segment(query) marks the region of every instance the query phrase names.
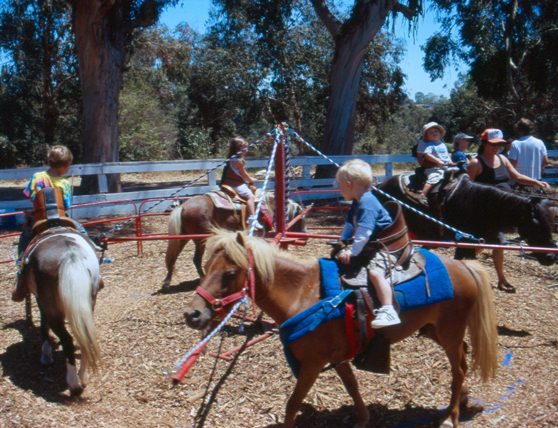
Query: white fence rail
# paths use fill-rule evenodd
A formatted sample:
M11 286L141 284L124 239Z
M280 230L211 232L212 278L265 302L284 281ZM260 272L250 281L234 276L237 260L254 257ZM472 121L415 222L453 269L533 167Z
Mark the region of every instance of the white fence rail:
M223 159L208 160L167 161L91 164L77 164L70 167L67 177L73 176L97 175L99 182L100 194L92 195L80 195L74 197L74 205L95 203L99 205L73 208L72 216L78 218L87 218L101 215L120 214L133 214L136 210L132 204L126 204L121 201L132 201L138 205L144 200L167 198L182 187L162 188L151 190L131 191L119 193L108 193L106 174L117 173L145 173L175 171L197 171L201 174L222 164ZM301 166L303 171L302 176L296 178L297 185L301 188L324 187L331 187L333 179L312 179L311 174L311 167L319 165L329 165L328 161L319 156L301 156L291 158L291 166ZM409 154L390 155L331 156L331 159L340 164L350 159L357 157L371 164L384 164L385 175L376 177L380 181L393 174L393 163L410 163L409 170L415 167L416 159ZM221 170L219 169L208 174L206 182L182 189L175 197L181 197L198 194L217 189ZM18 180L31 178L35 172L46 170L47 167L33 168L7 169L0 170L0 180ZM13 200L0 200L0 212L13 211L30 208L32 203L21 194L21 198ZM247 168L263 168L267 167L268 159L247 159ZM162 211L169 207L170 201L157 205L155 211ZM549 151L549 157L558 157L558 150ZM550 182L558 182L558 177L553 177L546 180ZM145 211L150 205L144 205L141 211ZM261 181L255 185L262 186ZM185 179L184 185L190 180Z

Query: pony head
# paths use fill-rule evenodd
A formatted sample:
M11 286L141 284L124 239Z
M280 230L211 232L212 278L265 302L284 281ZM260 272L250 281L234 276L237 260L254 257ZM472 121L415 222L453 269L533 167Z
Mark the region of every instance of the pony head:
M272 283L274 279L274 257L280 251L276 246L272 246L263 240L255 237L248 236L241 232L233 232L217 229L213 229L215 235L207 240L207 246L209 258L205 266L206 274L199 287L204 291L198 291L183 312L188 326L198 330L202 330L209 326L214 317L217 304L209 302L202 294L208 294L218 302L240 291L244 288L245 281L249 267L249 258L248 251L252 252L257 283L262 284ZM225 304L223 309L228 312L234 303Z
M550 208L548 199L543 199L539 197L531 197L529 203L522 214L522 220L518 227L519 235L528 242L529 246L542 247L557 248L556 241L553 240L552 233L554 229L554 222L555 212ZM547 266L552 265L556 260L556 253L547 253L537 252L533 255L542 265Z

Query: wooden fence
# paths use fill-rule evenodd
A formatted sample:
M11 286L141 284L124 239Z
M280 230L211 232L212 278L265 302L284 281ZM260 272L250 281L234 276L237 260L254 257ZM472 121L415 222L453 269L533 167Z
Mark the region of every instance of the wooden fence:
M182 187L155 188L148 190L136 190L119 193L108 193L106 174L146 173L176 171L197 171L200 175L210 170L209 174L193 186L184 188L173 196L182 197L198 194L217 189L223 163L222 159L208 160L137 162L93 164L77 164L71 166L67 176L79 176L94 175L98 177L101 193L93 195L79 195L74 197L74 205L95 204L83 207L75 207L71 215L76 218L88 218L102 215L123 214L132 214L137 211L142 212L156 203L146 201L167 198ZM302 167L302 176L296 177L296 183L299 188L309 189L318 187L323 188L331 188L334 179L313 179L310 172L314 166L330 164L327 160L319 156L301 156L291 158L291 166ZM410 154L390 155L333 156L330 158L339 164L357 157L371 164L384 164L384 176L376 176L379 182L393 174L393 163L408 163L408 170L413 169L417 161ZM0 170L0 180L17 180L28 179L36 172L44 170L48 167ZM0 201L0 212L13 211L30 208L32 203L21 194L21 198ZM267 168L268 158L263 159L247 159L247 168ZM548 169L546 181L553 182L558 181L558 170ZM168 208L172 201L165 201L153 210L159 212ZM558 157L558 150L548 152L549 157ZM256 186L260 188L264 182L260 181ZM190 180L184 179L184 185Z

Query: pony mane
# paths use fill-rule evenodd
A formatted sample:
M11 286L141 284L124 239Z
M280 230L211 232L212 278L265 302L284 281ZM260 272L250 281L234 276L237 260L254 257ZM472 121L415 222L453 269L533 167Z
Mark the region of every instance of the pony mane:
M274 282L274 272L275 260L278 258L287 259L299 262L301 261L300 257L296 257L280 249L278 246L270 244L261 238L247 235L244 231L243 235L246 247L242 246L237 240L237 234L240 233L216 228L214 228L210 231L215 234L207 240L206 246L209 257L211 257L220 250L224 250L228 258L235 264L243 269L248 269L249 265L247 248L251 250L254 258L254 268L256 273L259 277L263 284Z

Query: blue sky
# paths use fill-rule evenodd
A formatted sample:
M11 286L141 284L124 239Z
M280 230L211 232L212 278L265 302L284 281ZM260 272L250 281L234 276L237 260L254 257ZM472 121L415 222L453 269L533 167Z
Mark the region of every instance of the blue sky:
M397 28L395 34L406 42L407 51L400 65L407 78L405 89L409 96L414 99L415 92L431 93L448 97L450 92L459 76L459 72L452 68L447 68L444 79L431 82L429 77L422 67L423 53L420 47L437 28L434 18L433 13L428 13L425 18L420 18L418 29L415 39L409 36L407 27L400 18L397 22ZM203 33L205 28L212 0L182 0L176 7L166 10L161 17L161 23L165 24L170 28L175 28L180 22L186 22L197 32ZM466 71L466 67L462 66L460 72Z

